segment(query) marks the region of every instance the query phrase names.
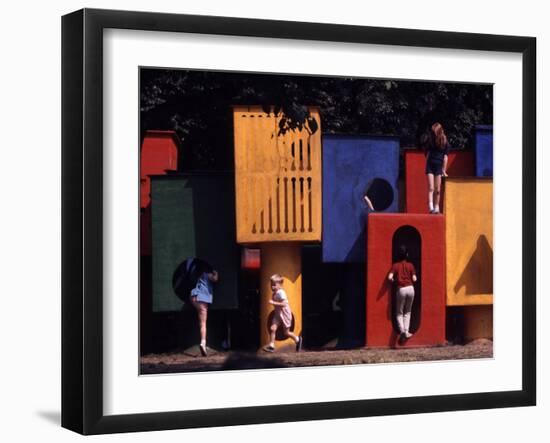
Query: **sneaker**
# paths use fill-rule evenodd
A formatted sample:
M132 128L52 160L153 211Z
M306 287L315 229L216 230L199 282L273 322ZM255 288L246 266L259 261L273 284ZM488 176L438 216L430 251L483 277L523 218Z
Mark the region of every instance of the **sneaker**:
M434 214L435 212L435 210L434 209L430 209L429 212L430 214Z
M207 351L206 346L201 344L199 347L201 355L205 357L207 356Z
M296 343L296 352L300 352L302 350L302 346L303 340L301 336L299 338L298 336L298 341Z
M434 209L431 213L434 214L440 214L440 211L438 209Z
M266 353L267 352L273 353L275 350L274 346L268 345L263 348L263 349Z

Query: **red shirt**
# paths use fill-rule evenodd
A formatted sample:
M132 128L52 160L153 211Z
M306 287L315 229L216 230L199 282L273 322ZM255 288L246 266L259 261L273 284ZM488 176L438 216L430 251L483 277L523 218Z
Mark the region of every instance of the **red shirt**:
M413 283L412 276L416 274L415 269L412 263L405 260L401 261L393 264L390 272L394 274L394 279L397 283L398 287L402 287L411 286Z

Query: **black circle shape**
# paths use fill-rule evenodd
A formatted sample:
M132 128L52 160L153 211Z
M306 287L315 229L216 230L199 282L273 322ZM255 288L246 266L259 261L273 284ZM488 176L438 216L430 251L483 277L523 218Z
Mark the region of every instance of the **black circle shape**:
M179 264L174 271L172 277L172 287L175 294L184 302L188 300L191 290L195 287L200 276L204 272L210 272L211 266L203 260L193 257L188 257Z
M176 295L183 301L187 301L189 297L192 287L192 281L190 276L187 270L187 262L193 258L187 258L180 263L174 271L172 278L172 287Z
M394 192L392 187L389 182L381 178L376 178L371 181L367 187L365 194L368 197L376 211L382 211L386 209L393 203L394 197Z

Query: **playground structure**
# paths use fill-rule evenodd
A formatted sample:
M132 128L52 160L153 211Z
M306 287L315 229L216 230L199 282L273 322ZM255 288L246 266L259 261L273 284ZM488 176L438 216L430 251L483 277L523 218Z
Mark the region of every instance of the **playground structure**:
M271 308L271 295L270 276L280 274L284 279L284 287L293 315L293 331L297 336L302 334L302 292L301 245L306 242L319 242L321 238L321 159L320 117L317 109L309 108L310 116L317 121L318 129L314 134L305 128L298 131L287 131L282 135L280 128L281 114L276 114L272 109L268 114L259 106L233 107L235 175L236 239L238 244L259 246L261 259L260 274L260 343L268 343ZM276 347L293 345L293 341L288 339L276 341Z
M475 155L475 169L477 177L493 177L493 129L492 125L477 125L475 131L474 149Z
M404 152L405 162L405 212L410 213L421 213L425 214L429 213L427 201L427 194L428 190L425 171L425 166L426 162L424 152L420 150L408 150ZM448 157L447 172L450 177L473 177L475 169L474 160L474 153L470 151L450 151ZM443 186L440 198L440 206L443 207L445 200L445 186Z
M259 244L271 242L314 241L321 241L321 146L320 127L313 135L305 128L299 131L290 131L280 134L279 126L282 116L272 112L268 114L259 106L233 107L235 168L235 202L237 221L237 244ZM320 124L319 110L309 108L310 115Z
M393 262L397 261L397 252L400 245L405 244L410 252L410 259L416 269L418 280L415 284L415 295L411 320L411 330L413 337L407 341L406 346L425 346L445 344L445 215L399 213L391 214L378 214L374 213L369 215L368 221L367 250L367 302L366 341L369 347L392 347L399 346L399 331L395 322L394 301L395 289L387 278L389 268Z
M142 196L141 256L152 253L152 306L155 311L170 312L180 310L183 302L177 299L170 285L171 274L178 262L189 256L201 256L216 264L222 277L216 292L214 309L239 309L240 276L243 269L258 274L259 301L256 312L259 318L258 343L265 344L268 340L271 291L268 278L275 273L282 275L292 311L294 334L304 334L306 346L309 339L304 329L303 290L318 291L321 285L303 281L304 247L320 248L320 262L308 278L321 279L333 274L320 275L315 270L334 265L356 290L335 289L334 309L341 304L345 329L353 323L362 328L364 341L354 342L354 346L381 347L441 346L449 337L449 316L459 316L461 328L458 335L465 339L492 338L493 293L492 282L492 129L488 126L477 126L473 151L451 151L442 191L442 215L428 215L424 154L418 150L402 150L398 138L363 135L331 135L321 133L321 117L316 107L308 110L319 126L314 134L306 129L279 133L280 116L256 106L233 107L235 175L191 174L173 174L178 162L171 149L151 142L156 138L169 139L177 149L174 136L155 131L147 134L143 143L141 160ZM399 243L408 246L419 277L412 316L412 338L403 344L398 342L393 316L393 289L386 278ZM399 169L400 154L404 156L404 180L400 184ZM148 233L144 211L149 209L152 229ZM288 340L276 340L278 349L294 343ZM145 195L152 184L151 205ZM154 156L150 154L151 146L159 146ZM152 247L143 239L150 235ZM148 158L155 159L151 168ZM374 208L366 203L365 194Z
M447 199L444 206L447 221L446 240L447 249L446 298L447 306L461 306L464 313L464 335L466 339L483 338L492 338L493 271L493 267L487 265L493 263L493 216L492 211L493 187L491 178L466 177L468 178L449 178L446 182Z
M364 263L366 258L365 240L365 228L369 212L398 212L399 139L394 137L324 135L323 143L323 262ZM368 196L373 211L363 197Z

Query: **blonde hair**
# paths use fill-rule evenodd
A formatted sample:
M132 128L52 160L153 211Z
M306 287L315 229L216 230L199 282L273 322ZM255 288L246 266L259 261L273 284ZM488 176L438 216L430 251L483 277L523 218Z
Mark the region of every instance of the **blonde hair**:
M275 274L270 277L270 281L275 282L273 283L278 283L282 284L284 280L282 276L278 274Z

